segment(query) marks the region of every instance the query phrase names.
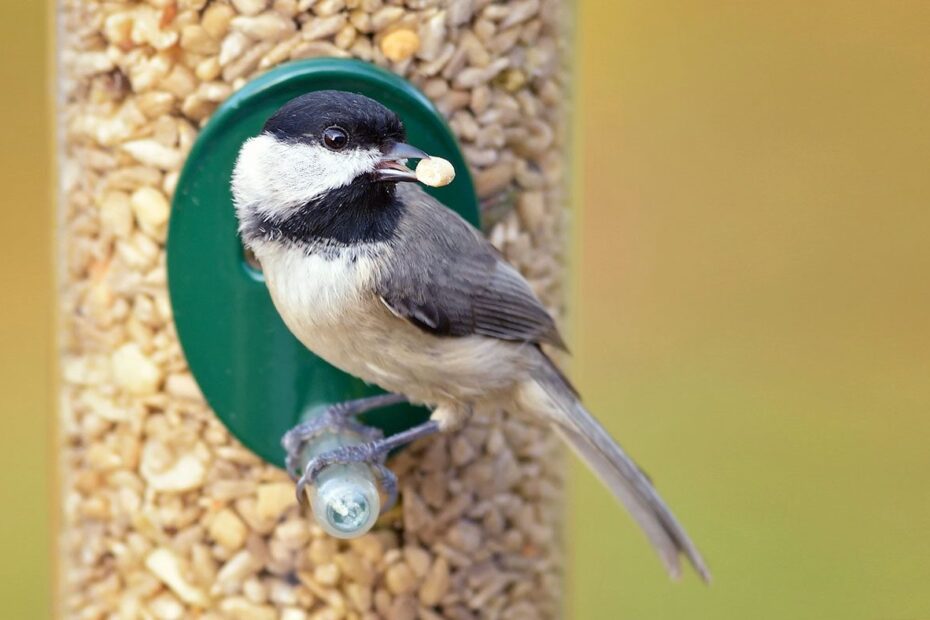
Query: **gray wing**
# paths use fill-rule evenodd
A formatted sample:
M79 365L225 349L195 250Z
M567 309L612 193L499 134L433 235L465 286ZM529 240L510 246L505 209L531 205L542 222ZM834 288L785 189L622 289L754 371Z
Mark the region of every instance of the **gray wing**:
M425 331L442 336L460 337L475 334L506 340L552 345L564 349L564 343L552 319L521 274L506 262L486 239L459 216L414 185L398 186L398 197L408 206L398 226L395 249L388 269L383 270L377 292L390 310Z

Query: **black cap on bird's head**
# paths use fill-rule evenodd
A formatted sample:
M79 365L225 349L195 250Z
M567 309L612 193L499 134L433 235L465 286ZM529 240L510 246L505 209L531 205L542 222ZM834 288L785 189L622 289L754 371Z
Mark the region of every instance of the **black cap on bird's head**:
M402 122L396 114L381 104L365 96L347 92L326 90L308 93L292 99L276 111L265 124L263 131L284 140L300 142L311 144L323 140L326 130L335 127L340 128L351 135L355 148L379 145L384 141L404 141L405 130Z

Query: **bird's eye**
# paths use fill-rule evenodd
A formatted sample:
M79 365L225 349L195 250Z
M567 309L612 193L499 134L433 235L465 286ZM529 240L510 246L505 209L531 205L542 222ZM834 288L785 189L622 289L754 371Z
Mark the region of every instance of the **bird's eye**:
M323 135L323 141L326 147L332 150L339 150L345 147L348 142L348 135L344 129L334 126L324 130Z

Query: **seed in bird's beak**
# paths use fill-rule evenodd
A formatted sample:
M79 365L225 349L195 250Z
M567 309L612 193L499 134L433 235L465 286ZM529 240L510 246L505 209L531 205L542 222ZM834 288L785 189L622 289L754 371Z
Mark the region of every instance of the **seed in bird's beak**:
M441 187L449 184L455 178L455 171L453 166L448 160L438 157L430 157L420 161L416 168L416 177L418 181L432 187Z

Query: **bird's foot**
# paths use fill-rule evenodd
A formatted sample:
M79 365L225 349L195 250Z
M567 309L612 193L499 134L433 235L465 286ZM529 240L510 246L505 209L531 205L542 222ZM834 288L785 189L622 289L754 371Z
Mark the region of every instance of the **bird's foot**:
M357 434L369 441L380 439L383 435L380 430L361 423L354 417L372 410L406 402L405 396L394 394L384 394L365 398L351 400L329 406L318 415L297 425L285 433L281 441L286 454L286 470L293 479L297 480L302 477L300 464L303 450L306 443L326 432L336 432L347 430Z
M378 438L364 443L339 447L310 459L297 483L298 497L302 503L307 501L304 489L315 481L316 477L328 466L340 464L365 463L378 471L381 485L387 497L383 510L388 510L397 501L397 478L384 464L388 453L394 449L424 437L437 433L440 429L440 424L432 419L422 424L385 438Z

